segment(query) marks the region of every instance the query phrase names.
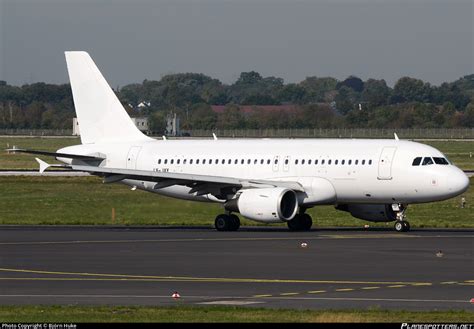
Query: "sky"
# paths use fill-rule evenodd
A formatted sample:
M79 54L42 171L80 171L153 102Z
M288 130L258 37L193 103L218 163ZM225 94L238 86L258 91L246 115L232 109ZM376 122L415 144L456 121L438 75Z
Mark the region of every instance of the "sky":
M410 76L438 85L474 72L474 0L468 0L253 0L96 0L0 0L0 79L14 85L38 82L57 83L68 83L64 50L87 50L113 88L145 80L158 80L165 74L189 72L203 73L226 83L233 83L243 71L257 71L263 76L275 76L283 78L286 83L303 81L307 76L330 76L342 80L353 74L365 80L369 78L384 79L392 86L401 76Z

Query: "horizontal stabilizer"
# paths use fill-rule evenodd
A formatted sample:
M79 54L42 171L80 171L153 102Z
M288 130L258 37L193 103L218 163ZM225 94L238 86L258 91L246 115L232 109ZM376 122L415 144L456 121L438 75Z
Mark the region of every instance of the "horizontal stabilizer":
M45 170L50 167L59 168L72 168L68 165L62 164L49 164L42 160L38 158L35 158L35 160L39 163L40 167L39 171L41 174L44 173Z
M20 149L14 148L12 149L8 149L5 151L12 152L16 152L32 154L51 156L62 158L74 159L83 160L90 160L101 161L105 159L105 157L86 155L70 154L66 153L62 153L43 151L36 150Z

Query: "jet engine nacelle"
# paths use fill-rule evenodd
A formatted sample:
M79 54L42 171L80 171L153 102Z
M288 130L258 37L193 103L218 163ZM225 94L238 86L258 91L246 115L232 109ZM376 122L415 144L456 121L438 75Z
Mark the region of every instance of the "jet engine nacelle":
M346 204L336 206L336 209L348 212L354 217L368 221L377 222L388 222L397 220L396 212L392 208L392 204Z
M298 209L298 202L296 193L292 190L284 188L276 187L274 188L258 188L242 190L236 198L226 202L225 207L227 210L236 211L245 217L252 220L269 223L283 222L291 220L295 216Z

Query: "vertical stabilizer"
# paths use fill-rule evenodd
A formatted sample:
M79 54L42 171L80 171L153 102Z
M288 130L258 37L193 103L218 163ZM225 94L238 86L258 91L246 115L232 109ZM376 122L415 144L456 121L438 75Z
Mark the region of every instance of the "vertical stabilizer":
M78 119L82 144L112 141L125 141L146 140L149 138L141 133L132 121L113 91L104 78L87 52L79 51L67 51L65 54L76 114Z

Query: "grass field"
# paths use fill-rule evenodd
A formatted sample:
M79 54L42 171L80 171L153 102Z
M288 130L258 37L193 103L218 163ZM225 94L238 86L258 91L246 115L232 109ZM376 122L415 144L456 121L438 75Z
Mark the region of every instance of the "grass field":
M174 199L139 190L133 191L121 184L102 184L100 178L94 177L12 177L0 177L0 224L86 224L95 225L110 224L135 225L213 225L215 216L222 211L221 205L187 201ZM467 205L464 209L460 209L460 197L441 202L409 206L407 214L412 227L474 227L474 191L472 187L474 179L471 179L471 187L465 194ZM314 221L314 227L348 226L353 227L368 224L372 227L392 227L393 223L370 223L354 218L348 213L336 210L331 206L322 206L308 210ZM242 219L242 225L258 225L258 223ZM116 221L112 222L112 207L116 212Z
M451 322L462 323L474 323L474 312L457 310L449 311L427 311L423 312L384 310L373 309L369 310L325 310L321 311L307 310L266 309L260 308L226 307L221 306L211 307L200 307L179 305L174 307L124 307L102 306L0 306L0 318L2 322L13 323L25 322L32 323L69 323L92 322L215 322L347 322L418 322L447 323Z
M27 137L0 137L0 147L9 148L14 147L50 151L55 151L63 147L78 144L80 144L80 139L76 137L59 137L55 138ZM474 141L428 141L423 143L431 145L437 148L449 157L451 161L462 169L467 170L474 170L474 158L470 156L474 154ZM38 165L34 159L35 157L31 155L21 154L8 154L5 152L0 157L0 169L37 169Z

